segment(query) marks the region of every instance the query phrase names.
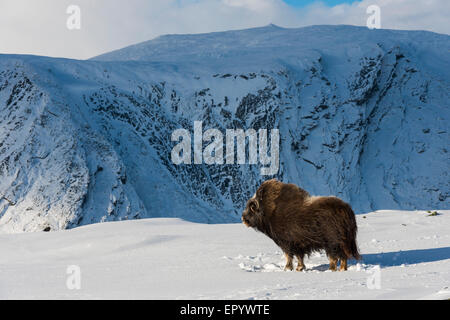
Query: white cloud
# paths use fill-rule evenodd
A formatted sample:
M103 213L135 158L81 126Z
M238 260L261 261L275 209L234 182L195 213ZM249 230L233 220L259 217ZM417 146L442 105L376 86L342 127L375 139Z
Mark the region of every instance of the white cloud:
M345 4L339 5L333 8L329 8L321 4L314 4L302 12L304 24L342 24L365 25L367 20L366 8L372 5L378 5L381 10L381 24L382 28L391 29L416 30L426 30L441 33L450 34L450 23L448 17L450 10L450 1L446 0L365 0L351 4Z
M425 30L450 34L450 24L446 14L450 11L450 0L365 0L351 4L344 4L331 8L321 3L315 3L309 7L294 9L280 0L94 0L41 0L37 1L21 0L0 0L0 53L27 53L84 59L131 44L151 39L161 34L176 33L195 33L247 28L273 23L286 27L298 27L316 24L342 24L365 25L367 18L366 9L369 5L376 4L381 7L381 23L383 28ZM71 3L81 7L81 31L71 31L66 28L66 9Z
M239 7L247 9L252 11L261 12L263 13L277 8L280 4L279 1L275 0L223 0L223 3L228 6L235 7Z

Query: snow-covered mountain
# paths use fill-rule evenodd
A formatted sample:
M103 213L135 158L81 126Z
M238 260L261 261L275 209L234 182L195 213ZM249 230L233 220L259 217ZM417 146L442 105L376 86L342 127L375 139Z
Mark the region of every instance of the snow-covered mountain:
M177 217L196 222L222 223L238 221L244 203L267 176L260 176L260 165L176 165L171 161L172 133L181 128L193 131L194 121L203 121L204 129L279 129L281 138L279 179L298 184L313 194L334 194L349 202L358 213L381 209L448 209L450 205L450 172L449 36L421 31L370 30L366 28L347 26L317 26L295 29L286 29L271 25L263 28L196 35L168 35L85 61L16 55L0 55L0 232L16 232L64 229L97 222L152 217Z

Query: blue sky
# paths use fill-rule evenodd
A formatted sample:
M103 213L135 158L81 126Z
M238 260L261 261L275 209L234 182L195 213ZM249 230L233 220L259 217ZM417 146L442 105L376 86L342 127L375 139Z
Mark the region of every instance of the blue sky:
M299 7L303 7L310 4L319 1L311 0L284 0L284 2L292 6ZM356 0L321 0L321 2L322 2L328 6L333 6L345 3L350 3L358 1Z

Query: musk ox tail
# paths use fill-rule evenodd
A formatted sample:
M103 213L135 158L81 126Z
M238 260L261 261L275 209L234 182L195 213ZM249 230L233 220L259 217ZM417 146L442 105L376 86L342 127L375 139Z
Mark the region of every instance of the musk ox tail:
M352 240L348 245L348 250L346 250L346 253L348 257L352 257L357 260L359 260L361 259L356 242L356 240Z
M361 256L358 250L357 243L356 245L356 241L357 240L353 241L352 246L352 254L356 260L361 260Z
M344 251L348 258L354 257L356 260L360 260L361 256L358 249L356 240L357 234L357 227L355 215L353 211L349 205L345 205L345 215L347 218L347 222L348 224L346 230L346 239L344 247Z

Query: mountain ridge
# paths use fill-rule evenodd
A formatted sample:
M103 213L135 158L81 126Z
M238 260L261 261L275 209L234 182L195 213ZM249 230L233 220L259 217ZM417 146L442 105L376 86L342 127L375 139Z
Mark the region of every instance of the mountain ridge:
M187 34L170 34L162 35L150 40L128 46L90 58L89 60L100 61L123 61L127 60L142 61L150 61L153 57L144 50L152 46L164 46L168 42L174 40L178 41L188 39L192 41L191 48L184 47L185 51L179 52L181 55L185 55L187 50L195 48L195 43L202 43L206 46L215 40L219 39L223 42L231 43L240 49L254 45L249 37L261 37L263 40L270 41L276 40L278 36L284 36L281 40L284 44L294 36L308 36L307 41L315 40L310 37L311 34L329 37L326 33L347 32L352 41L345 41L358 43L357 38L363 36L366 40L375 36L375 39L385 37L412 35L416 37L420 37L425 35L436 38L442 37L447 39L447 35L422 30L412 31L384 29L370 30L366 27L347 25L318 25L296 28L284 28L271 24L271 25L240 30L221 31L209 33ZM139 56L133 57L127 56L127 52L136 53L132 51L138 51ZM291 38L286 39L287 36ZM169 47L166 49L173 49Z

